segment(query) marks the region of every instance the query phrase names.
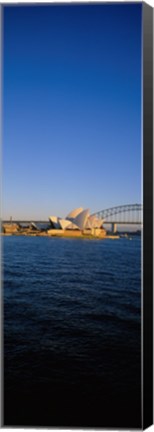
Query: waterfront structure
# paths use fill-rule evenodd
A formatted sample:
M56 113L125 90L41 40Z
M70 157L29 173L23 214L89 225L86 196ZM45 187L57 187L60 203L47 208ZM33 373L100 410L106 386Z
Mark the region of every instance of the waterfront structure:
M19 225L15 223L9 223L7 224L8 223L2 225L2 232L6 234L12 234L16 233L19 229Z
M90 215L89 209L85 209L85 210L81 207L73 210L67 215L65 219L55 216L50 216L49 219L52 229L56 229L61 230L59 229L66 230L78 230L82 231L86 230L93 231L96 229L101 229L103 224L103 219L99 218L98 217L94 215L94 216Z

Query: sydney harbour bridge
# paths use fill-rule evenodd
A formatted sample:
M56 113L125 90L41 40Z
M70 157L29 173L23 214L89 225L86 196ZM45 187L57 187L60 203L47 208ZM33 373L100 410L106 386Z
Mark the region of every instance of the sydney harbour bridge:
M126 205L122 205L102 210L97 212L93 214L99 218L103 219L103 225L107 224L111 224L112 228L112 232L116 233L117 229L117 225L142 225L143 221L143 208L142 204L128 204Z

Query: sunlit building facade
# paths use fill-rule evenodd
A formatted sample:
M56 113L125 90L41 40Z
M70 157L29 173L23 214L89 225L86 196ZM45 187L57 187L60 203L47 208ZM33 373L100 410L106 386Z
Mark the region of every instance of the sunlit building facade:
M73 210L64 218L59 217L55 216L51 216L50 215L49 220L51 224L51 228L61 230L59 229L66 230L79 230L81 231L88 230L90 231L96 229L101 229L103 224L103 219L100 219L95 216L90 215L89 209L85 209L85 210L81 207Z

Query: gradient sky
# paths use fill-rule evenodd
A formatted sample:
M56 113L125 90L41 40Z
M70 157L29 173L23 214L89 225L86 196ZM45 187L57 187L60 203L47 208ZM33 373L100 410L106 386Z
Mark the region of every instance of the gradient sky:
M141 4L111 4L85 5L14 6L4 6L3 79L3 218L24 219L47 219L49 215L65 216L71 209L81 206L94 212L116 205L141 202L141 22L142 8Z

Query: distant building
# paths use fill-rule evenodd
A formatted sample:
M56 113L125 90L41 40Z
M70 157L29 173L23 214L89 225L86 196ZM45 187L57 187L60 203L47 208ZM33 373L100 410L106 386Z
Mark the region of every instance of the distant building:
M19 225L14 223L15 224L11 223L13 224L9 223L6 223L8 224L3 224L2 227L2 232L4 232L6 234L11 234L16 233L19 229Z

